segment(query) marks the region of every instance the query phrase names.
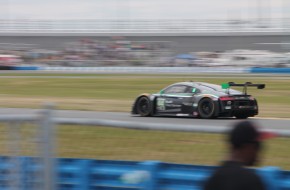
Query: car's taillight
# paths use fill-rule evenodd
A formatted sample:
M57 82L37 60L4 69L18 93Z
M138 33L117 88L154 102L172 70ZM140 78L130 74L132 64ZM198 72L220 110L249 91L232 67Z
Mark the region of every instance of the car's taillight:
M223 97L218 98L222 101L233 101L235 99L232 97L225 96Z

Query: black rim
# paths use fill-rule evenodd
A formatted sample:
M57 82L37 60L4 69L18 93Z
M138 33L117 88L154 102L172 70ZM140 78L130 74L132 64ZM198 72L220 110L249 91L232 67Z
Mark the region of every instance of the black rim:
M204 101L201 106L201 110L203 114L208 115L210 115L212 112L213 108L213 104L212 103L208 101Z
M138 107L139 107L139 112L143 114L144 114L148 113L149 107L149 103L147 99L145 98L141 98L143 99L140 99Z

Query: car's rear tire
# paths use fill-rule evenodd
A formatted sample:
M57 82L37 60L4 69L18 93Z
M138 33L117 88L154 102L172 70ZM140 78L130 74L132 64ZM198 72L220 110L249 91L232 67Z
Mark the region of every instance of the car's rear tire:
M152 106L150 101L148 97L144 96L142 97L140 97L137 102L136 107L137 113L140 114L140 115L145 117L146 116L151 116L151 114Z
M214 118L215 116L215 105L213 100L209 98L203 98L203 99L199 101L198 108L199 116L204 119Z
M247 119L249 116L246 114L239 114L234 116L238 119Z

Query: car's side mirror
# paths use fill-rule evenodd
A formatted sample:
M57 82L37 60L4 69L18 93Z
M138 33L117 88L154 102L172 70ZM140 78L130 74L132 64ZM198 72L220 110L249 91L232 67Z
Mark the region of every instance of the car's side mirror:
M161 95L164 94L164 90L160 90L162 91L159 92Z

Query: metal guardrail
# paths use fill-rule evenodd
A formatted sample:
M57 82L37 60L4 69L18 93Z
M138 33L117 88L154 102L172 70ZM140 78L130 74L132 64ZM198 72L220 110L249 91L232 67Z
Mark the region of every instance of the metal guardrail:
M54 118L56 119L52 119L52 122L56 124L78 125L97 126L103 126L119 128L131 129L146 130L169 131L182 132L205 133L211 133L222 134L227 132L228 131L228 127L219 127L207 125L202 127L198 125L179 125L181 126L170 124L153 124L136 122L116 121L112 120L94 119L69 118ZM268 130L263 130L265 131L274 133L278 136L283 137L290 137L290 130L274 129L266 129Z

